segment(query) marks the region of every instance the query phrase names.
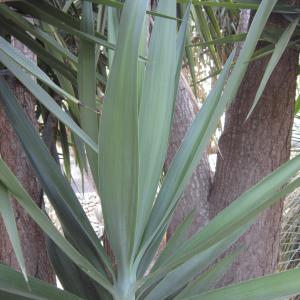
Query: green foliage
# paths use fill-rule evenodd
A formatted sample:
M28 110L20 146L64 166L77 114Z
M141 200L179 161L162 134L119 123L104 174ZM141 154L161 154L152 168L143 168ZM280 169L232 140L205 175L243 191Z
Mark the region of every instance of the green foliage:
M48 236L48 249L57 275L66 291L59 290L33 278L28 279L28 287L20 274L4 266L0 266L0 294L10 299L112 299L119 300L148 299L274 299L299 293L299 269L243 283L222 289L213 290L215 284L239 252L234 253L213 265L216 260L255 220L260 213L276 201L299 186L299 179L288 182L300 169L300 157L295 157L242 195L199 232L190 238L186 236L192 215L181 225L155 263L151 264L185 186L216 128L220 118L235 96L257 45L264 33L264 27L273 9L292 14L292 7L276 5L276 0L241 2L194 1L193 11L198 19L199 30L203 30L204 45L208 47L217 66L222 69L215 85L193 123L162 182L160 180L167 149L173 111L179 80L191 6L189 1L180 1L182 12L179 19L176 15L176 0L159 0L156 12L147 11L148 0L128 0L123 3L111 0L94 0L97 6L86 0L82 2L80 19L63 11L79 10L71 1L65 1L61 10L42 0L27 1L23 0L0 5L0 14L10 22L3 22L6 34L21 33L22 41L35 51L39 60L38 66L27 60L0 37L0 61L36 96L37 100L62 122L60 138L67 138L66 127L71 130L75 148L84 160L83 143L101 201L105 227L116 262L111 261L97 237L68 181L22 110L3 77L0 78L0 100L51 203L62 225L62 235L36 205L1 158L0 161L1 213L4 217L22 270L26 278L17 235L8 200L8 194L12 194ZM224 6L235 10L245 7L257 10L248 34L235 37L221 37L213 7ZM293 19L274 47L273 55L261 87L261 91L282 52L297 33L296 27L300 19ZM244 46L236 58L234 51L222 68L216 44L244 40ZM106 30L107 37L95 31L94 14L107 5L110 5ZM155 17L147 50L147 42L149 15ZM62 97L63 103L60 107L50 95L49 89ZM25 20L22 13L31 15L35 21L34 26ZM71 45L79 46L79 53L71 49ZM105 90L103 108L102 101L101 88ZM65 140L64 152L68 157L67 144ZM33 43L27 31L37 39ZM27 72L33 74L39 81L33 80ZM41 48L50 50L46 57ZM60 66L65 63L68 73ZM53 61L59 62L55 67Z

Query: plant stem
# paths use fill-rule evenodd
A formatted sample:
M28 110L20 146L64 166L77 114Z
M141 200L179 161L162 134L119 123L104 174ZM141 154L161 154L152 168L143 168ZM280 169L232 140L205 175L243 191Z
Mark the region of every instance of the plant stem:
M136 281L135 274L134 272L130 272L129 270L125 268L120 268L124 270L122 272L121 269L119 275L118 273L118 278L116 286L117 294L118 295L114 296L114 300L134 300L136 299L135 295L135 291Z

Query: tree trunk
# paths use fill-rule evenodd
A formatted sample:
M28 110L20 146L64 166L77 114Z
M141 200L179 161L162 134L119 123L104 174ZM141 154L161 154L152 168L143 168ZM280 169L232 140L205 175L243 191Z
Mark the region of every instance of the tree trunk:
M211 183L211 172L208 160L208 156L206 152L204 155L192 176L186 189L181 198L167 232L167 237L170 237L176 229L176 228L192 210L195 210L195 218L190 231L190 235L194 234L196 231L207 223L209 219L208 201L207 200L210 191ZM174 114L167 157L165 164L165 170L167 171L173 158L181 143L196 114L199 109L197 105L196 100L186 80L182 74L181 76L179 88Z
M213 217L249 188L289 159L290 153L290 146L295 98L297 70L299 57L297 51L293 49L287 49L272 75L268 83L261 99L254 111L246 122L246 117L254 100L256 92L260 83L270 56L253 62L249 66L234 103L230 107L226 114L225 127L219 143L220 152L218 156L215 176L209 201L210 207L210 217ZM239 243L243 244L245 248L225 276L219 285L226 285L270 273L276 271L278 259L280 226L282 213L282 200L268 209L259 217L254 225L240 238ZM275 26L279 27L286 26L285 21L278 16L273 15L270 19L267 26Z
M43 233L30 217L17 202L13 199L13 205L24 256L28 275L36 277L50 283L54 283L55 279L50 262L48 257ZM13 129L5 115L4 109L0 105L0 154L34 200L42 209L43 204L42 191L30 166L20 143ZM35 115L35 101L33 97L11 74L5 77L24 110L38 131L38 124ZM0 219L0 258L1 262L19 270L18 263L4 225L2 219ZM35 59L33 53L15 39L12 39L12 44L26 55L29 59Z

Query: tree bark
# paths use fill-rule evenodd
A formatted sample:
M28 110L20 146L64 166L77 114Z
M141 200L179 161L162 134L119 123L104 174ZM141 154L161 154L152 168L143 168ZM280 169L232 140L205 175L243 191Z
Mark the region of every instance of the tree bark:
M210 217L213 217L249 188L289 159L290 153L290 146L295 98L297 72L299 53L293 49L287 49L274 71L258 104L254 111L246 122L246 118L255 97L256 92L263 76L269 57L254 61L249 66L234 103L230 107L226 114L225 127L219 142L220 152L218 156L215 176L209 201L210 209ZM282 210L282 200L272 207L263 212L252 227L242 236L238 242L244 245L244 249L219 285L225 285L274 272L277 268L279 245L279 239ZM273 26L282 27L287 25L280 16L273 15L270 19L267 26Z
M36 277L50 283L55 283L55 277L48 257L43 233L30 217L14 199L12 201L23 251L27 271L28 275ZM32 170L20 143L13 129L5 115L4 109L0 105L0 154L31 196L41 209L43 205L42 191ZM35 99L11 74L5 77L18 100L26 113L37 130L38 130L38 124L35 115ZM1 262L19 270L19 267L11 244L1 217L0 222L0 258ZM30 59L35 59L34 54L23 45L13 38L11 43Z
M190 235L194 234L197 230L205 225L209 221L208 197L211 185L211 172L208 160L208 156L205 152L202 158L193 174L185 191L182 196L174 214L173 218L167 232L167 238L171 236L178 226L191 211L195 210L195 218L190 231ZM172 160L180 145L187 131L195 117L199 109L196 102L194 95L190 88L188 83L183 75L181 75L178 94L174 112L173 120L167 158L165 164L165 170L168 170Z

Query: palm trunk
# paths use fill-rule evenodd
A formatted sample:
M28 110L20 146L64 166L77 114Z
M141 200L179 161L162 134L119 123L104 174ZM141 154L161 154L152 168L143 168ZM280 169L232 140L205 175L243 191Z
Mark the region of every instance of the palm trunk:
M18 229L23 251L28 275L33 276L51 283L55 282L54 274L48 257L43 233L40 229L18 203L13 199L13 206L17 222ZM43 204L42 191L32 170L27 160L21 145L1 106L0 107L0 154L37 204L42 208ZM23 107L25 111L37 130L38 130L38 124L35 115L35 100L31 94L11 75L7 75L6 78L15 95ZM11 244L4 225L2 219L0 221L0 258L1 262L19 270L19 267ZM36 59L32 52L16 40L12 38L12 44L26 55L29 59Z
M245 121L253 101L270 56L251 63L241 85L234 103L230 107L226 115L225 127L219 143L220 151L217 161L217 165L212 190L209 201L210 205L210 218L214 216L226 207L241 194L290 158L290 147L296 86L297 69L299 56L297 51L293 49L287 49L271 77L260 101L249 119ZM274 272L277 268L279 245L279 239L282 210L282 200L268 209L259 217L254 225L238 240L245 248L223 279L220 285L225 285ZM267 26L274 25L278 27L286 26L285 20L278 16L271 16Z

